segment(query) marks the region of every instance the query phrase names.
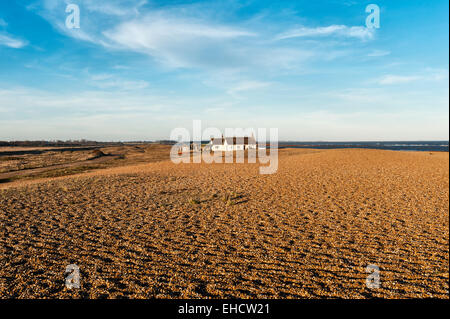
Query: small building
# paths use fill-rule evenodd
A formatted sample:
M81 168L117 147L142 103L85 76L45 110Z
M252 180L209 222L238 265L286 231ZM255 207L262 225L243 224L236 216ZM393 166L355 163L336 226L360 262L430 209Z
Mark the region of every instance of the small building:
M195 142L191 141L190 144L190 150L196 152L201 152L201 142Z
M222 137L220 138L212 138L209 144L212 151L237 151L251 149L257 149L257 144L255 139L253 136L249 137Z
M201 152L201 142L195 142L191 141L189 142L184 142L180 144L179 145L177 150L178 154L187 153L191 152L192 151L197 152Z

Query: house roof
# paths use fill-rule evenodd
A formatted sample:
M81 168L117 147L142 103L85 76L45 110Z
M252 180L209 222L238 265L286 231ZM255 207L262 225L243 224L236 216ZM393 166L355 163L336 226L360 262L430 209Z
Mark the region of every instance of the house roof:
M251 137L238 137L212 138L211 141L212 145L223 145L225 141L229 145L249 145L256 144L256 140L253 136Z
M211 138L211 144L214 145L223 145L224 139L222 138Z

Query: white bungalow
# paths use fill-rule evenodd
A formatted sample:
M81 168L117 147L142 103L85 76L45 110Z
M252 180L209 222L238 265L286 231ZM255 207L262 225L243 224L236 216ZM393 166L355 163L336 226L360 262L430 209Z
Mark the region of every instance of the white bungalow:
M257 144L255 139L252 135L252 137L232 137L212 138L209 144L212 151L234 151L252 149L257 149Z

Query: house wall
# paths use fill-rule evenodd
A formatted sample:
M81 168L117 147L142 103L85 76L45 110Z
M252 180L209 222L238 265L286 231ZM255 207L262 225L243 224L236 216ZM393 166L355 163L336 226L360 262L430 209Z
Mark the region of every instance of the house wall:
M212 148L213 151L225 151L226 149L224 145L213 145Z
M229 145L226 140L225 140L223 145L213 145L211 148L211 150L216 151L237 151L251 149L256 149L258 145L254 144L245 145L243 144Z
M248 146L244 145L230 145L224 144L226 145L213 145L212 148L213 151L236 151L248 149Z

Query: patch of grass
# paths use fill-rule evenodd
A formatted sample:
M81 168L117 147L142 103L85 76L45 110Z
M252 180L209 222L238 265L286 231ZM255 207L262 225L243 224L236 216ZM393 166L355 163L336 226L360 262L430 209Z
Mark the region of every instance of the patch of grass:
M233 199L233 194L234 192L229 193L227 192L223 195L222 200L226 205L226 206L230 206L235 204L234 197Z
M64 192L68 192L69 191L69 187L65 186L67 185L61 184L59 186L62 191Z
M231 206L236 204L236 202L232 200L230 200L226 202L226 206Z
M222 198L222 201L226 203L227 202L230 200L231 196L229 193L225 193Z
M59 169L38 173L27 175L20 175L9 178L7 180L3 181L4 183L19 180L27 180L41 178L47 178L65 176L72 175L84 172L89 170L102 168L101 167L101 165L85 165L87 166L82 166L70 168Z
M191 197L188 201L189 204L193 205L197 205L201 203L200 200L192 198Z
M85 166L81 166L77 167L54 170L43 172L36 175L33 175L33 177L43 177L41 178L56 177L63 176L72 175L84 172L89 170L94 169L100 168L100 166L94 165L87 165Z

